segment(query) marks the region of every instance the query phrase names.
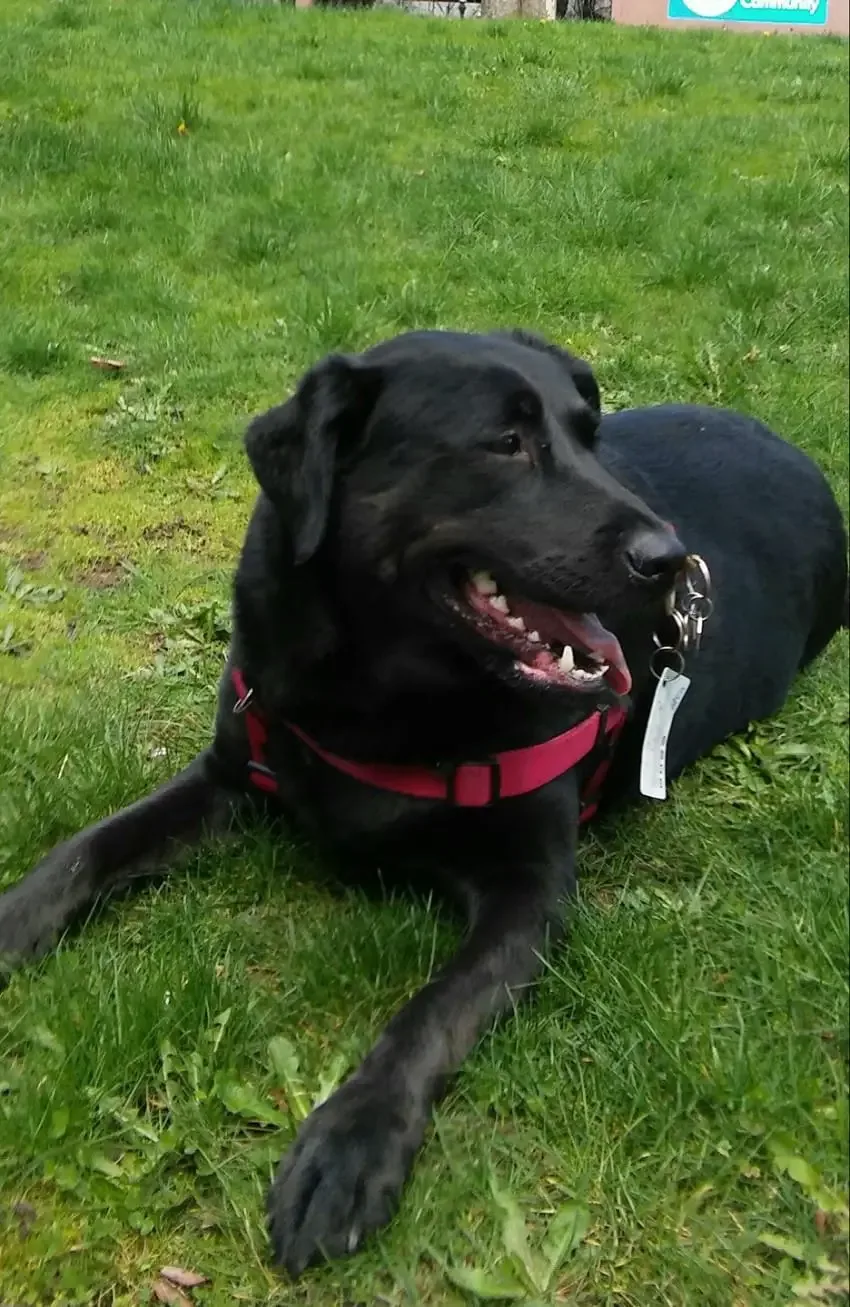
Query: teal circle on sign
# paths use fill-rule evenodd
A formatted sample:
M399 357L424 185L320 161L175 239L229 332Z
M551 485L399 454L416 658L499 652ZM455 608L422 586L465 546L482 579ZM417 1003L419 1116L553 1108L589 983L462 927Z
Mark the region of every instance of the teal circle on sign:
M695 20L724 22L824 26L827 20L828 0L668 0L668 18L672 20Z

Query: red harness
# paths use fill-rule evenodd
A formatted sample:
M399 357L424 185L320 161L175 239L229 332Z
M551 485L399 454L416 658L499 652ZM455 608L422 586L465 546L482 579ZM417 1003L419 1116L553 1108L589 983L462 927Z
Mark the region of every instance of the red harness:
M296 725L286 722L287 728L329 766L367 785L417 798L446 801L461 807L485 807L499 800L523 795L541 788L576 765L600 746L604 755L582 791L580 821L585 822L593 816L598 806L599 791L609 768L614 745L627 717L621 708L600 709L568 731L536 745L495 754L485 760L433 767L361 763L344 759L323 748ZM233 712L244 714L251 758L248 764L252 784L266 793L278 792L278 780L264 759L268 732L264 717L250 705L253 693L248 687L240 669L233 667L230 676L238 698Z

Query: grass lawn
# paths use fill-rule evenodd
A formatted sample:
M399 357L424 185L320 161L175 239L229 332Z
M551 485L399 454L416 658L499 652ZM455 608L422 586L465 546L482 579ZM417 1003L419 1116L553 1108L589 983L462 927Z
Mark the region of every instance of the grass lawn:
M229 577L254 492L239 442L247 416L276 399L318 355L412 326L531 325L593 359L608 407L675 399L729 404L759 415L820 459L847 505L847 43L833 39L426 21L395 13L309 13L204 0L3 0L0 33L0 577L0 883L13 882L54 842L134 797L183 763L207 738L226 632ZM536 1002L483 1042L439 1111L397 1222L355 1259L285 1285L267 1268L261 1194L302 1110L364 1052L386 1018L452 945L456 927L416 902L371 903L326 884L304 848L276 847L256 831L234 847L208 849L168 885L112 910L0 995L0 1302L28 1304L144 1304L161 1265L198 1268L213 1282L191 1293L195 1303L389 1307L470 1302L445 1268L493 1273L508 1254L494 1183L520 1204L534 1249L565 1202L579 1223L550 1286L525 1300L599 1307L846 1303L847 1062L847 638L838 640L780 717L717 751L669 798L585 839L583 892L570 943L546 974ZM92 354L125 361L116 375L92 367Z

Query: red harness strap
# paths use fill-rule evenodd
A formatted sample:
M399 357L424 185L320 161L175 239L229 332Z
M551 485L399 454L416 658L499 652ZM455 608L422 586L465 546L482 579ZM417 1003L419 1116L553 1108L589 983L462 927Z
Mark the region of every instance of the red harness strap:
M581 822L589 820L597 809L599 791L609 767L611 752L627 716L617 707L597 711L568 731L539 744L496 754L484 760L428 768L416 766L360 763L344 759L323 748L296 725L286 722L287 728L328 765L362 783L413 797L446 801L461 807L485 807L500 799L523 795L537 790L572 768L600 745L605 744L605 756L590 778L582 794ZM231 679L238 698L233 711L244 714L251 757L249 764L252 784L267 793L276 793L279 787L275 776L264 760L268 733L263 716L250 706L252 695L239 668L232 668Z

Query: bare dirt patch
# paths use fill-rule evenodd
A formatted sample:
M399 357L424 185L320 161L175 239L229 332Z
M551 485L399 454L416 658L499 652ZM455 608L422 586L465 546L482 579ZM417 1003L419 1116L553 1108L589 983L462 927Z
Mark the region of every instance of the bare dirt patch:
M94 560L85 568L78 571L75 575L75 580L86 588L94 590L108 590L116 587L126 580L128 576L128 570L120 560L105 558Z

